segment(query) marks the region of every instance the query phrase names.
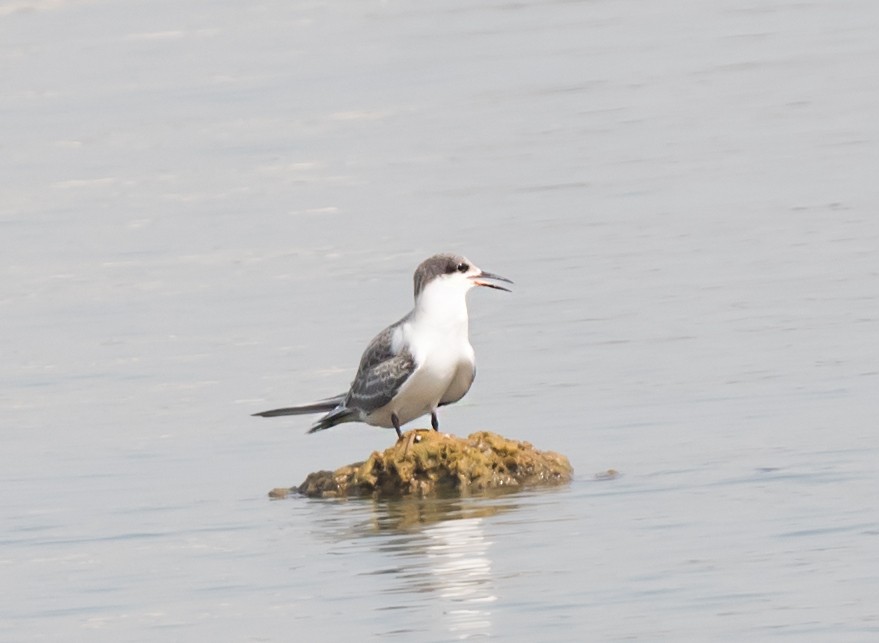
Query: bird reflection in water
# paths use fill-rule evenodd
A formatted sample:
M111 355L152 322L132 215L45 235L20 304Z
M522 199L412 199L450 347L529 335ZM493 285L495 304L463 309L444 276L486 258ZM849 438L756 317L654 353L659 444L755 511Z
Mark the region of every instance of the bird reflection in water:
M428 618L435 624L442 622L451 636L457 640L490 635L492 628L492 604L497 600L490 548L492 543L485 535L486 520L493 516L514 510L518 507L510 495L488 497L431 499L408 499L376 502L368 525L361 523L361 536L370 535L380 539L375 551L393 557L394 565L370 573L394 576L397 581L384 590L395 595L392 609L428 610L435 613ZM401 601L401 595L411 598Z

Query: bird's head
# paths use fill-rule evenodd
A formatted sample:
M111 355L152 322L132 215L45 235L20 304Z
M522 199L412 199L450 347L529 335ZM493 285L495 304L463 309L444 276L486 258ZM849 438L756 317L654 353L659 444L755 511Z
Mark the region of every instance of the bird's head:
M509 289L494 282L500 281L512 284L512 281L504 277L482 270L464 256L448 253L433 255L421 263L416 270L414 277L414 289L416 302L427 289L441 291L449 296L453 296L458 293L462 295L475 286L482 286L510 292Z

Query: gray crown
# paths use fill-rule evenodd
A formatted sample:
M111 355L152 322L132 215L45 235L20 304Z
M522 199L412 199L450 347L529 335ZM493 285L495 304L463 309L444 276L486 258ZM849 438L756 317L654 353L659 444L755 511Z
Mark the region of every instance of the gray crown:
M460 255L449 253L441 253L430 257L422 262L415 271L414 278L414 293L416 300L424 288L429 282L439 276L456 272L461 264L467 265L468 269L471 264L466 258Z

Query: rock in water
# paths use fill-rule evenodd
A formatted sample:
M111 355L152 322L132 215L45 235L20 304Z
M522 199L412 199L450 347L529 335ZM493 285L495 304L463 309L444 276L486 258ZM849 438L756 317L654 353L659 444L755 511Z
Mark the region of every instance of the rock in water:
M283 497L293 492L310 497L330 497L363 496L384 497L445 495L451 493L463 495L494 489L560 485L570 481L573 471L567 458L554 452L539 452L530 443L511 440L490 432L478 432L464 438L423 429L408 432L393 446L380 453L374 451L366 461L342 467L333 472L321 471L310 474L300 486L289 489L277 489L269 493L273 497Z

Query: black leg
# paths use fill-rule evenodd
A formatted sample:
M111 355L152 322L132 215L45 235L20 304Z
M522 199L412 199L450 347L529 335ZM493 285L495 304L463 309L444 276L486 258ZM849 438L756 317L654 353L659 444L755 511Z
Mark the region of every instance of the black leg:
M435 411L434 410L431 414L431 423L433 430L438 432L439 430L439 421L437 415Z
M391 413L391 420L398 436L398 438L402 438L403 434L400 427L400 422L398 417L396 413Z

